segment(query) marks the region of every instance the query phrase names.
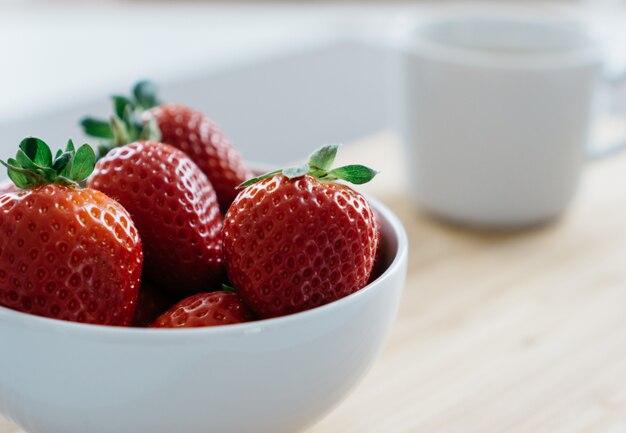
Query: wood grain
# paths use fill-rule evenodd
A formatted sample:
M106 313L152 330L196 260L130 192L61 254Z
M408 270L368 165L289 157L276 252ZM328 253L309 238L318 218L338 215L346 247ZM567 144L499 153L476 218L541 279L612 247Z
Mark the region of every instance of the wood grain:
M346 148L341 160L368 164L381 169L381 176L363 189L385 201L398 213L408 229L411 246L408 281L398 320L385 350L367 378L341 406L306 433L494 433L498 432L527 433L626 433L626 153L589 164L580 191L569 211L559 220L540 228L512 233L477 232L443 224L414 209L407 199L401 148L395 136L385 133ZM0 433L16 433L20 431L7 422L0 420Z

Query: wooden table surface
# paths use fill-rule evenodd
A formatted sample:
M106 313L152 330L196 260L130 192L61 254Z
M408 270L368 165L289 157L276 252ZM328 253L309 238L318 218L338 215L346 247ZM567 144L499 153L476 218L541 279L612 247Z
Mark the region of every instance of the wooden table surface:
M404 221L410 237L409 275L399 317L382 355L362 384L332 414L305 433L479 433L514 432L537 433L626 433L626 153L589 164L578 195L566 216L547 226L514 233L482 233L445 225L418 212L407 201L400 145L394 135L384 133L345 149L342 159L369 164L382 170L378 179L364 188L391 206ZM21 431L0 418L0 433L16 433Z

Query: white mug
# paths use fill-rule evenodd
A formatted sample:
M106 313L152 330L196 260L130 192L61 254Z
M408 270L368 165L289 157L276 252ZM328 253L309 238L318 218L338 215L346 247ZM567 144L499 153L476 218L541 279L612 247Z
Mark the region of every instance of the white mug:
M406 144L412 199L427 212L454 222L489 228L513 228L547 221L562 212L575 192L585 157L584 149L589 136L595 93L602 67L601 54L596 44L581 28L532 19L501 16L461 16L432 19L414 27L405 38L398 59L397 79L401 126Z

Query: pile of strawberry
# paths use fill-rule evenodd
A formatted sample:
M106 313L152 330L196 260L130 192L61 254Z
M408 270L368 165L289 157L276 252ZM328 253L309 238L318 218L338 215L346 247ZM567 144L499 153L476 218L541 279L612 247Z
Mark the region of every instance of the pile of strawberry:
M53 156L48 144L32 136L21 141L16 156L3 163L13 184L0 187L0 306L42 316L86 323L121 326L194 327L237 323L295 313L332 302L363 288L371 277L379 248L379 233L375 212L361 195L338 180L359 184L370 181L376 172L358 164L331 169L338 146L327 145L312 154L306 164L254 177L237 151L213 121L201 113L181 105L159 104L152 82L138 82L131 97L113 96L114 112L109 122L86 117L81 123L86 133L100 140L98 155L86 144L76 150L72 142Z

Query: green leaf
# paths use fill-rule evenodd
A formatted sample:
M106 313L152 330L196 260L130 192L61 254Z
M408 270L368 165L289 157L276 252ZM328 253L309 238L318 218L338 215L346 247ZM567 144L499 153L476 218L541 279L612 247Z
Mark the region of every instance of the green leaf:
M112 98L114 106L114 111L116 115L120 118L124 118L125 114L127 110L134 110L134 105L132 101L124 96L114 95Z
M283 172L283 170L276 170L264 174L260 176L252 178L238 185L237 189L242 189L262 180L267 179Z
M76 151L72 140L68 141L65 151L58 151L53 162L52 153L46 143L36 138L30 137L22 140L16 154L15 158L9 158L6 162L0 161L7 169L8 175L19 188L27 188L40 185L55 184L78 186L78 182L85 180L91 173L95 164L95 154L89 145L85 144Z
M37 140L33 137L27 137L22 140L19 145L19 149L20 149L26 154L29 159L33 160L37 152Z
M109 122L103 120L97 119L90 117L84 117L80 122L81 125L85 134L92 137L107 139L113 139L113 134Z
M235 293L235 289L232 287L228 285L223 283L222 286L222 290L228 292Z
M23 189L35 186L35 182L26 175L10 169L8 169L7 172L8 175L11 180L16 186Z
M149 109L159 104L156 94L157 90L155 84L149 81L145 80L136 83L132 89L132 96L112 95L113 115L108 122L90 117L83 118L81 122L82 127L87 135L102 139L101 146L97 156L101 158L111 149L139 140L160 141L161 135L156 120L143 118L149 113Z
M0 159L0 163L6 167L8 176L12 180L14 184L20 188L28 188L36 185L37 183L36 178L27 170L20 167L16 164L16 160L9 158L6 163Z
M323 170L328 170L332 165L335 159L338 150L341 144L329 144L323 146L311 154L308 162L309 166Z
M317 179L324 181L334 181L340 179L355 184L363 184L373 179L379 173L368 167L361 165L348 165L329 170L335 158L340 145L336 144L331 144L323 146L309 156L309 162L298 166L270 172L243 182L238 188L244 188L257 182L268 178L280 173L289 178L296 178L307 174Z
M157 89L155 85L152 81L146 80L142 80L135 84L132 90L133 95L135 99L140 106L145 109L149 109L160 104L159 103L156 95L157 93Z
M38 167L25 152L21 147L17 152L16 157L17 162L19 166L19 167L29 169L35 169Z
M55 160L53 164L53 168L57 173L61 173L65 168L72 157L72 153L68 152L62 152Z
M333 169L328 174L328 180L332 180L334 178L341 179L354 184L363 184L368 182L374 178L378 173L378 172L368 167L361 165L348 165Z
M24 153L31 161L40 166L47 167L51 166L52 162L52 154L48 145L41 139L34 137L28 137L23 139L19 146Z
M300 177L308 173L309 172L309 168L308 164L302 164L302 165L294 167L287 168L282 170L282 174L289 178L290 179Z
M92 172L95 166L96 158L94 151L88 144L83 144L76 152L71 166L69 178L77 182L80 182L86 179Z
M70 154L70 158L67 162L63 168L59 173L59 177L69 178L72 169L73 161L73 156L74 155Z

